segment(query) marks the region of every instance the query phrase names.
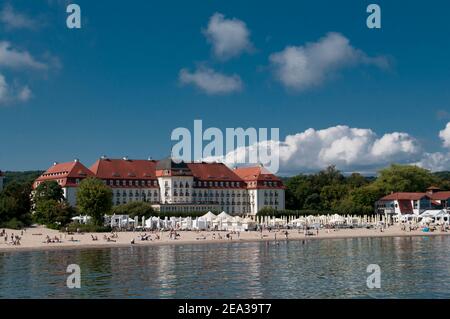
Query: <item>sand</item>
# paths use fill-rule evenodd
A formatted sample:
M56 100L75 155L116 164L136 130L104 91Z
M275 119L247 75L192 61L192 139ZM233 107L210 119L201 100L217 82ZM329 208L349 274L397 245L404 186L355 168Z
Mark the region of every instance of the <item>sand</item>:
M231 234L231 239L225 238L228 232L206 231L178 231L179 236L176 240L169 238L170 232L117 232L118 238L110 238L116 242L104 240L105 235L111 237L111 233L90 233L67 235L58 231L39 226L37 227L27 228L21 236L21 231L16 230L6 229L8 236L8 242L4 242L4 237L0 238L0 251L17 251L51 249L77 249L132 246L131 241L135 240L134 246L180 244L214 243L235 242L286 240L285 234L285 230L273 231L264 230L263 232L253 231ZM450 235L450 232L444 232L440 230L426 233L420 230L408 231L402 231L399 225L395 225L386 229L382 232L378 229L350 229L330 230L320 229L318 236L314 230L314 235L308 236L297 230L288 230L288 240L334 239L343 238L372 237L422 236ZM10 243L12 233L22 237L19 247ZM56 236L61 239L61 243L46 243L47 236L53 239ZM144 234L151 234L151 240L145 241L141 241L139 235ZM99 240L93 241L91 235L96 236ZM160 239L156 239L156 234L160 235ZM222 238L219 238L219 233Z

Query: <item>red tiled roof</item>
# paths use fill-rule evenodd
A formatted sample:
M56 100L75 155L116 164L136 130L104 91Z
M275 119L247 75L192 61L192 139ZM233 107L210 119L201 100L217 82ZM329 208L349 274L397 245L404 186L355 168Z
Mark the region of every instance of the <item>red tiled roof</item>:
M234 169L234 172L241 178L246 181L281 181L281 179L276 176L266 169L263 167L257 166L255 167L242 167Z
M442 192L437 192L432 194L428 194L430 195L428 196L434 200L446 200L450 199L450 191L440 191Z
M157 180L157 169L158 161L150 160L137 160L101 158L94 163L89 169L77 161L65 163L57 164L51 167L40 177L35 181L38 182L48 180L57 180L62 187L67 186L77 186L76 181L77 178L82 179L89 176L93 176L103 180ZM247 167L234 170L222 163L203 163L185 163L183 169L186 175L192 176L199 181L236 182L242 182L236 187L244 188L248 187L250 182L258 182L250 186L253 188L284 188L280 179L264 168L260 167ZM265 182L276 182L276 184L266 184ZM120 184L121 187L125 185Z
M242 182L242 179L223 163L187 163L187 165L192 172L195 178L204 181L237 181Z
M151 180L155 180L156 178L155 170L156 166L156 161L150 160L135 160L113 159L99 159L92 165L90 169L98 178L103 179L128 179Z
M51 167L45 172L36 180L40 181L45 180L50 180L60 178L68 178L66 177L75 178L84 178L88 176L93 176L94 174L86 167L78 161L74 161L72 162L68 162L64 163L56 164Z
M390 194L381 198L380 200L419 200L424 197L426 197L430 198L431 195L425 194L427 193L423 193L415 192L417 193L409 192L398 192L396 193Z
M51 180L62 180L61 187L63 187L74 184L70 181L67 180L68 178L73 179L82 179L90 176L94 176L93 172L92 172L86 167L78 161L71 162L55 164L51 167L38 178L37 178L35 182L41 182Z

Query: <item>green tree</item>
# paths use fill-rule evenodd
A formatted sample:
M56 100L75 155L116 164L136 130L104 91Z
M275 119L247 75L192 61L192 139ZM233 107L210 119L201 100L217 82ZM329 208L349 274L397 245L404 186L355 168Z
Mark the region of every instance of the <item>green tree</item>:
M64 195L63 190L59 184L55 181L44 181L37 187L36 188L34 194L34 200L36 203L42 200L46 201L51 199L56 201L60 201L64 200Z
M349 191L349 187L344 184L332 184L334 185L329 185L322 187L320 195L320 202L323 210L332 210L339 204L342 199L346 197Z
M73 208L71 207L64 201L63 202L52 199L47 199L45 200L41 199L36 203L35 212L33 216L34 219L37 223L46 225L52 227L53 225L64 226L70 223L72 218L75 213Z
M291 178L286 182L286 190L285 194L286 206L287 209L301 209L304 207L305 201L308 196L312 194L313 189L311 184L310 177L306 175L299 175Z
M353 173L348 177L346 179L346 185L347 183L349 187L353 189L354 188L361 187L368 184L369 183L366 177L363 176L359 173Z
M422 192L430 186L439 183L439 179L428 170L415 166L394 164L387 168L380 170L379 175L373 185L385 194L392 192Z
M22 227L31 224L31 203L30 199L31 189L31 183L26 183L10 182L0 194L0 224L5 225L12 221L19 227Z
M104 184L102 180L90 177L83 180L80 184L77 193L77 206L80 213L86 215L91 216L94 224L100 226L103 224L103 218L104 214L110 214L112 207L112 190Z
M150 203L140 201L136 201L134 202L130 202L122 205L116 206L112 209L112 213L114 214L121 215L129 215L132 219L136 216L144 216L147 218L151 216L155 216L155 212Z

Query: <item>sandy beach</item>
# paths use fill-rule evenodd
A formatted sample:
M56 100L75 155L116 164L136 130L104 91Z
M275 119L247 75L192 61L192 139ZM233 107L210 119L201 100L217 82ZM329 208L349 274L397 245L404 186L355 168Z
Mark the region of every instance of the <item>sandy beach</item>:
M431 232L424 232L420 230L406 231L402 230L398 224L385 229L381 233L380 229L364 229L366 228L330 230L320 229L318 235L315 230L313 235L306 236L303 232L296 229L287 230L288 234L286 239L286 230L264 230L262 233L258 231L252 231L236 233L212 231L178 231L179 236L176 239L170 238L170 232L142 232L138 231L134 232L118 232L116 237L112 238L111 233L93 233L73 234L67 235L56 230L48 229L44 227L36 227L28 228L22 232L17 230L5 229L8 236L8 241L4 241L4 237L0 239L0 251L14 251L60 249L77 249L132 246L186 244L214 243L237 242L260 241L308 240L368 237L426 236L434 236L438 235L449 236L450 232L445 232L438 230ZM12 234L21 236L20 245L14 245L10 243L11 235ZM47 236L52 239L56 237L62 242L55 242L47 243ZM141 235L150 235L148 240L141 240ZM105 234L111 241L105 239ZM92 237L99 238L93 241ZM225 237L230 233L230 238ZM134 238L134 244L131 243Z

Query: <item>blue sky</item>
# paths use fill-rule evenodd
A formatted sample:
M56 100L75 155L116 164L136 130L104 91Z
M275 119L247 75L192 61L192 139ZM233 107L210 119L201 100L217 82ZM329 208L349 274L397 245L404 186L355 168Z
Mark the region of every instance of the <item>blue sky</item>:
M318 167L297 159L313 152L294 153L284 158L285 173L312 171L334 161L343 170L373 171L391 162L418 163L435 170L450 168L445 144L450 133L444 130L450 119L450 49L448 15L450 4L443 1L418 2L380 1L177 1L75 1L82 9L82 29L76 30L66 28L66 1L1 0L0 10L24 18L22 25L8 25L8 19L0 20L0 43L9 43L9 50L28 54L45 68L29 64L19 68L8 66L0 52L0 73L8 84L9 95L0 103L0 170L46 169L53 161L69 161L76 157L90 166L102 153L112 157L160 158L168 155L173 144L169 136L175 127L192 128L194 119L202 119L204 127L278 127L282 139L313 128L319 137L335 132L329 129L340 125L349 127L338 131L342 142L332 146L322 139L316 142L325 150L314 155L320 157ZM363 55L347 66L346 59L336 61L328 68L317 67L322 76L313 86L290 85L280 79L280 69L273 57L290 46L305 49L309 43L323 43L331 32L348 41L347 47ZM214 51L215 45L207 30L214 13L221 13L224 20L244 23L248 41L231 57L224 57ZM238 88L216 94L197 86L193 75L206 69L239 80ZM355 134L354 128L365 129L367 143L375 144L386 134L400 132L408 135L397 138L376 154L377 158L358 160L361 149L354 150ZM371 2L379 3L382 11L382 29L372 31L366 27L366 7ZM347 154L341 155L329 149L340 145ZM387 69L370 60L379 58L388 63ZM179 72L184 69L192 77L183 82ZM392 154L391 149L398 146L404 150ZM311 50L310 61L315 61L316 51ZM297 145L301 145L306 137L302 135ZM297 80L305 75L294 74Z

